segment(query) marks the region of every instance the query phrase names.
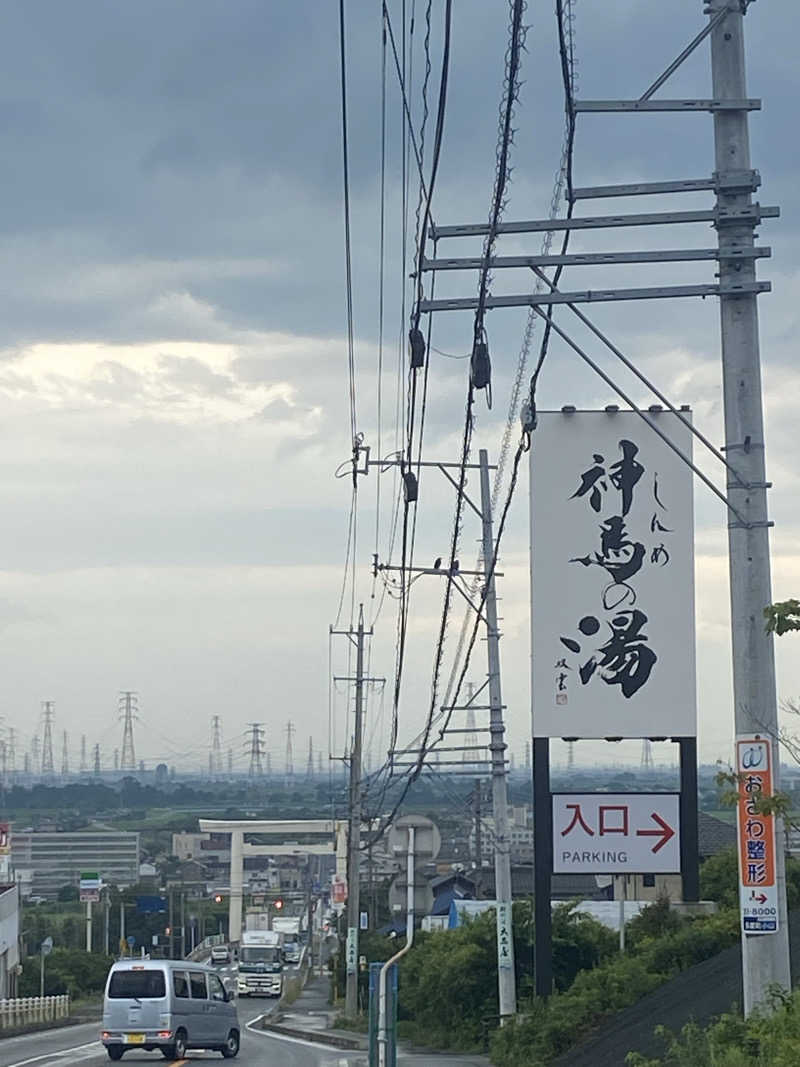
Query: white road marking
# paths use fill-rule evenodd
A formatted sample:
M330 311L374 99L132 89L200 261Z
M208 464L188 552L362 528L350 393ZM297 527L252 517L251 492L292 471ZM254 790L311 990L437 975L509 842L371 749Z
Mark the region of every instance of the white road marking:
M263 1037L277 1040L319 1050L329 1050L338 1048L334 1045L329 1045L323 1042L313 1042L290 1036L273 1031L269 1031L255 1028L254 1024L258 1022L263 1016L259 1015L245 1024L245 1028L252 1034ZM348 1067L348 1060L342 1058L339 1062L345 1066L343 1067ZM11 1067L18 1067L18 1065L11 1065Z
M51 1059L58 1059L79 1052L85 1053L77 1059L84 1059L95 1054L103 1049L102 1043L98 1041L93 1042L61 1050L49 1052L25 1059L9 1065L9 1067L25 1067L28 1065Z

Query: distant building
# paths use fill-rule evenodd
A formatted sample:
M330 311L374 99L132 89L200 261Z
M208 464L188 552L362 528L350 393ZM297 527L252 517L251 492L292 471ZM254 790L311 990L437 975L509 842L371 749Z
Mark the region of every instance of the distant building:
M17 885L2 884L0 888L0 1000L16 996L17 969L20 961L19 952L20 915L19 902L19 890Z
M24 896L33 895L51 899L56 897L59 889L66 885L78 885L81 871L96 871L106 883L124 886L135 884L139 876L139 834L125 831L85 831L70 832L47 831L14 832L11 839L11 861Z

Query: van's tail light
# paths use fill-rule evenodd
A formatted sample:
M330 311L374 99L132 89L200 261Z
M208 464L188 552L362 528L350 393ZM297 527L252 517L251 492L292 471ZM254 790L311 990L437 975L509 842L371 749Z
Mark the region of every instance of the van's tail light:
M172 1032L169 1030L161 1031L157 1033L158 1038L168 1039L172 1036Z
M106 1039L110 1038L111 1035L109 1031L102 1031L101 1034L101 1039Z

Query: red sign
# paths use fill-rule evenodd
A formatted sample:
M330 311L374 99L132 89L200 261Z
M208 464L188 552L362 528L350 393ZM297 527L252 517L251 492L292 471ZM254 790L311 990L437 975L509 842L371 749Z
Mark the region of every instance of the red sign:
M332 886L332 891L331 896L332 902L342 904L346 902L348 897L347 886L347 881L341 876L337 875L333 877Z

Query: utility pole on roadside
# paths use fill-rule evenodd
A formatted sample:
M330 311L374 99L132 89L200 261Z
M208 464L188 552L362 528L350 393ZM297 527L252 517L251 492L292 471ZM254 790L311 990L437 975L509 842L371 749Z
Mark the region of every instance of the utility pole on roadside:
M501 1020L516 1014L516 989L513 938L503 935L512 929L512 893L508 804L505 731L501 688L497 604L494 571L494 546L488 452L482 448L479 453L484 568L486 573L485 604L489 682L490 728L490 744L494 830L495 889L498 950L499 1011Z
M364 647L365 639L363 605L360 605L356 641L355 712L355 723L350 765L348 857L347 947L346 1003L345 1012L346 1018L355 1018L358 1013L358 941L360 910L360 871L361 789L361 765L363 734Z
M361 861L360 836L362 817L362 764L364 700L364 686L376 682L384 682L385 679L369 678L364 675L365 638L372 635L373 630L364 628L363 603L359 607L358 628L339 631L331 629L330 634L344 636L355 645L356 653L355 675L350 677L337 677L334 681L345 681L355 683L355 721L349 763L349 816L347 876L348 888L347 913L347 963L345 1016L352 1019L358 1014L358 945L360 914L360 869Z
M728 491L745 522L730 513L728 525L735 729L737 735L767 734L772 740L773 789L778 789L780 754L773 639L765 630L763 611L772 601L762 399L755 261L753 253L757 220L753 213L752 191L757 185L750 157L747 99L744 44L744 4L732 4L727 0L713 0L705 7L714 26L710 32L713 97L729 106L713 112L717 198L722 361L726 458L739 475L740 483L728 477ZM766 935L742 933L745 1016L767 1001L771 988L791 989L788 926L782 820L777 818L775 859L778 894L778 931ZM747 291L731 292L731 288L748 282Z

